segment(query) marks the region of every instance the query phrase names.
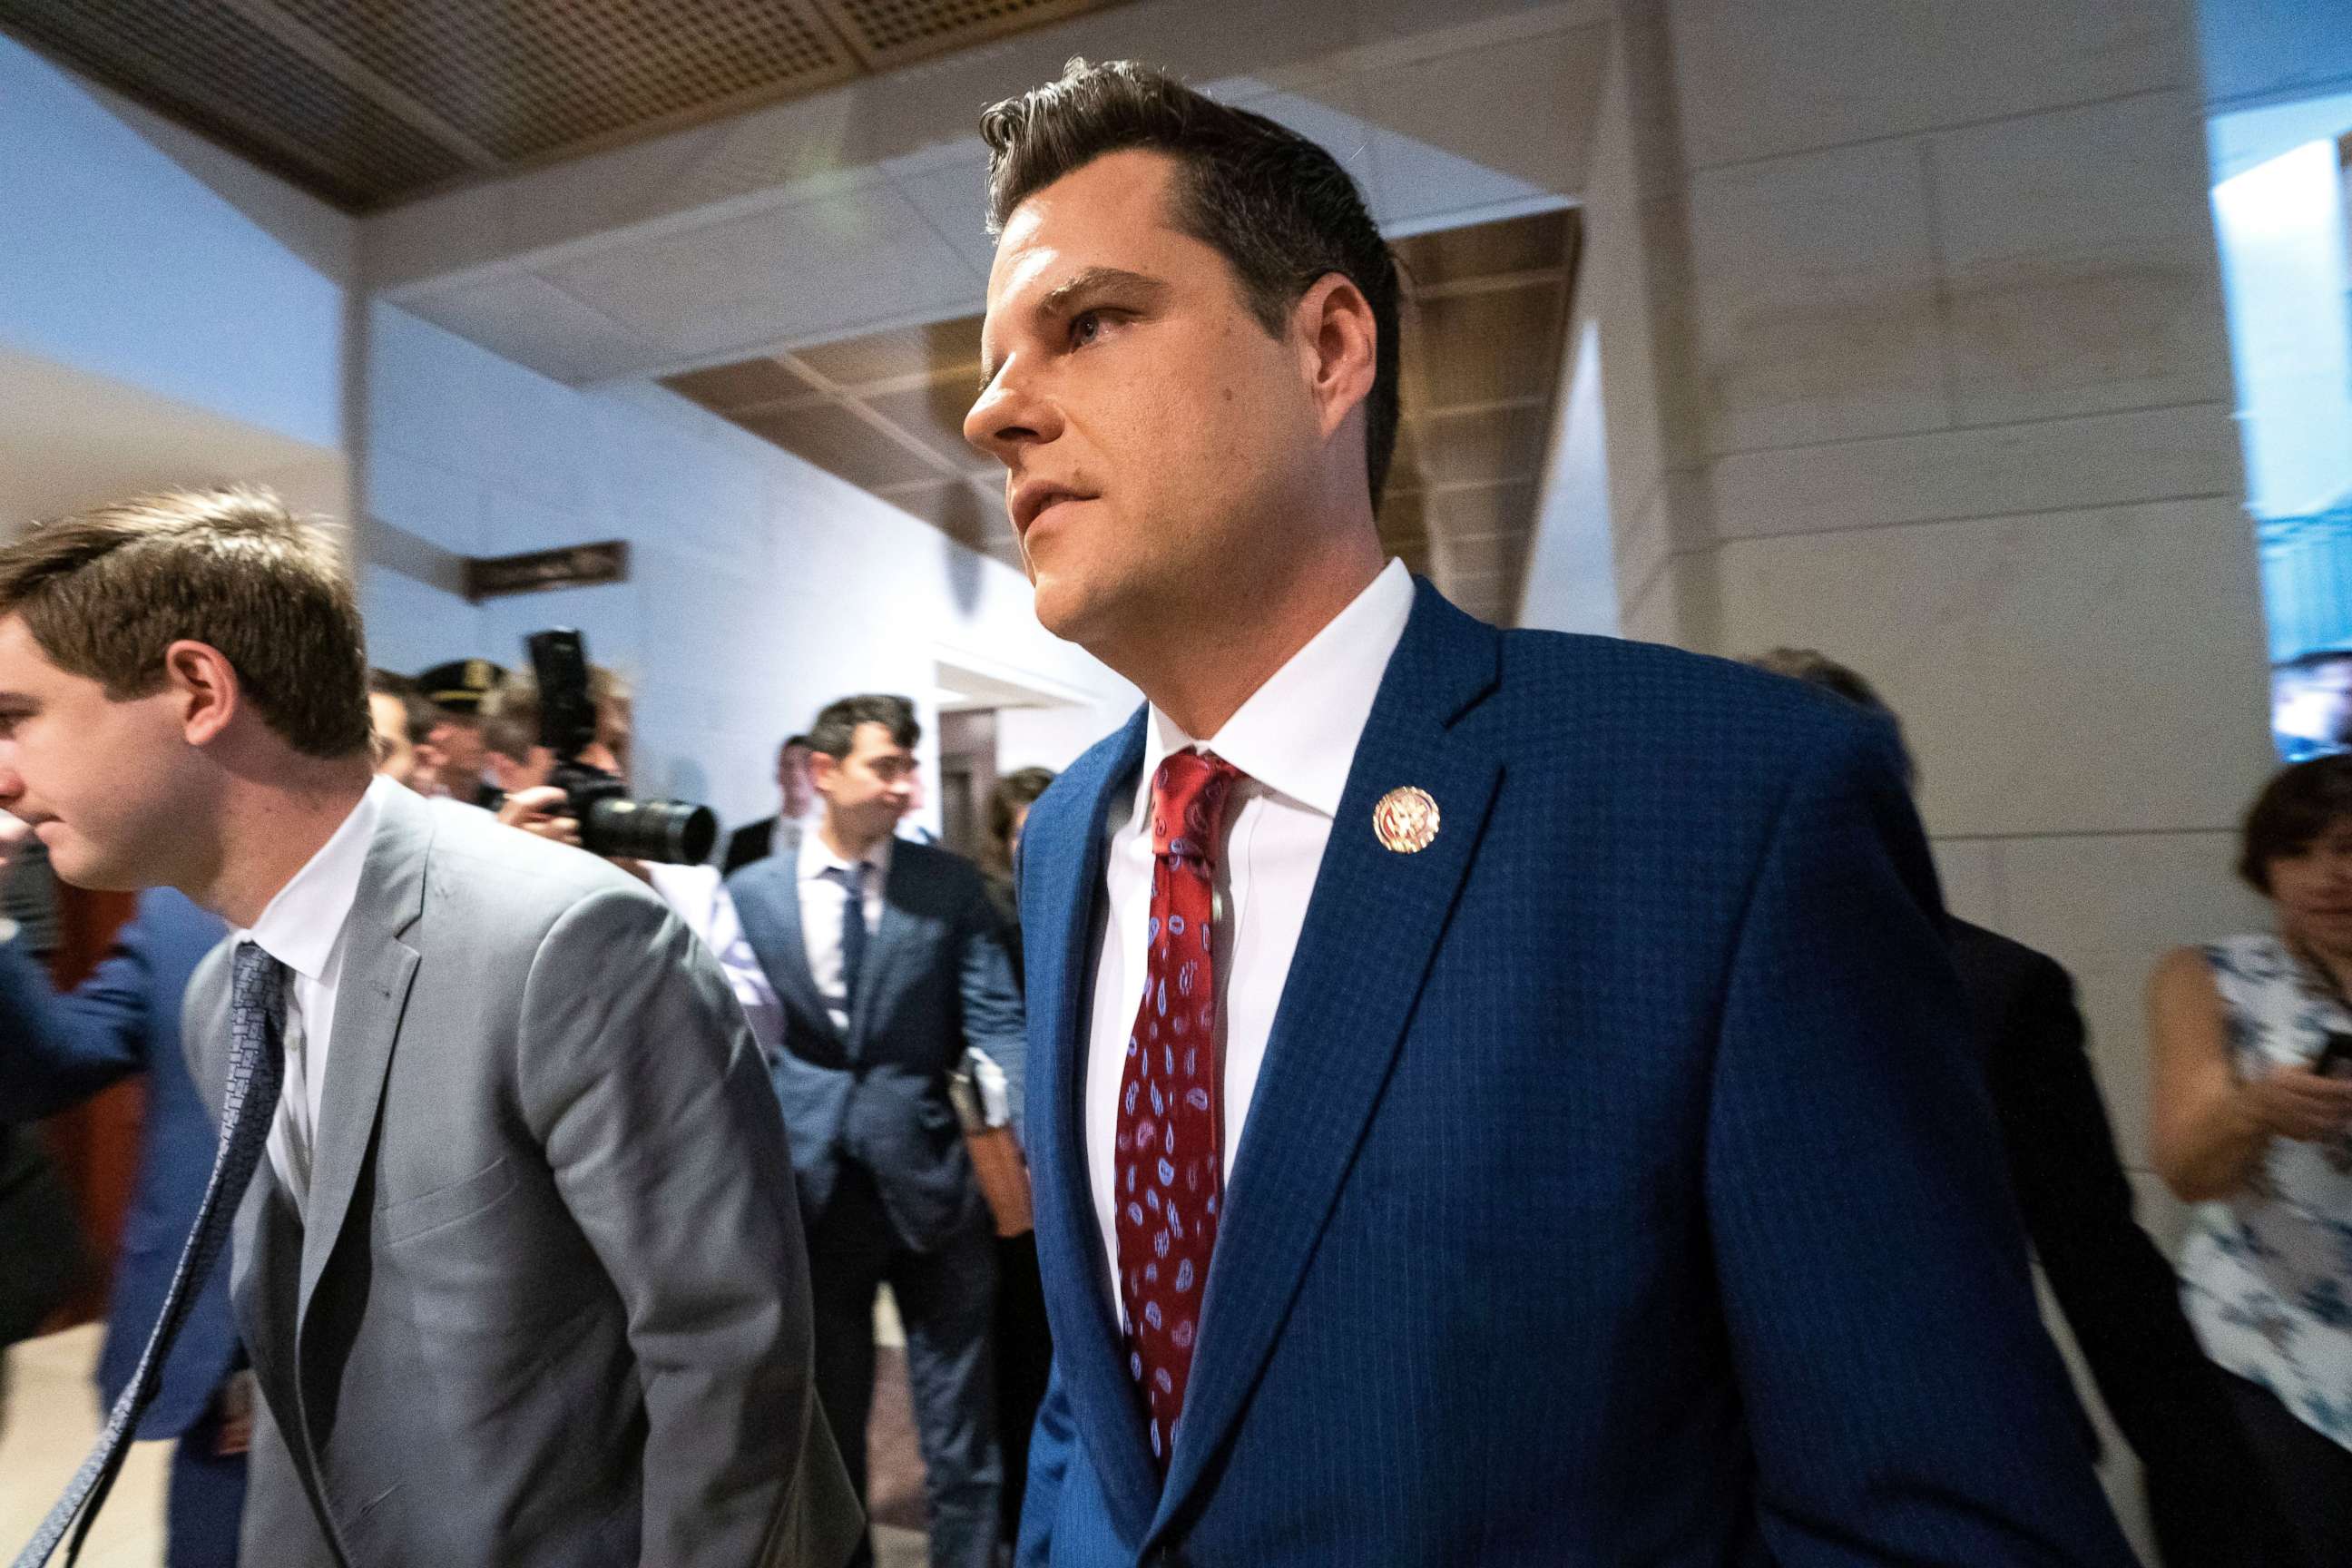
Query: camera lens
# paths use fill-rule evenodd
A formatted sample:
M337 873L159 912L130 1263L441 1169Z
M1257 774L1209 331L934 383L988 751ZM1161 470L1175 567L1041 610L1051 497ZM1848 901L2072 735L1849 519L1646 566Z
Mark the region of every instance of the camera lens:
M674 801L637 801L612 797L593 803L582 823L583 843L591 852L608 857L666 863L693 864L707 860L715 842L718 825L715 814L706 806Z

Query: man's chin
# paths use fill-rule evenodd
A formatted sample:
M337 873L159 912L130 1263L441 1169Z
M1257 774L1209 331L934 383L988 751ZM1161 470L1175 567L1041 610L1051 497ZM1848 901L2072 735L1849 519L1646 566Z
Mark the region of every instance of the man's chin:
M69 838L55 843L45 835L42 839L48 851L49 868L59 880L82 890L113 892L138 892L156 884L150 879L142 879L126 866L92 852L90 847Z
M1034 580L1034 611L1040 625L1055 637L1091 648L1098 644L1108 631L1105 597L1068 574L1040 573Z

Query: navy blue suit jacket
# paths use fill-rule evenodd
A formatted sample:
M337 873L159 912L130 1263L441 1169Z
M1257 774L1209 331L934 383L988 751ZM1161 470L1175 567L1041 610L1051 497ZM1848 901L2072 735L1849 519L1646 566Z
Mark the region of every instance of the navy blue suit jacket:
M1950 960L1934 872L1884 723L1798 683L1654 646L1494 629L1456 611L1424 583L1356 753L1236 1155L1184 1412L1163 1489L1146 1448L1087 1183L1081 1103L1107 815L1132 800L1144 739L1143 716L1076 763L1034 808L1024 837L1037 1233L1057 1366L1034 1447L1021 1555L1024 1563L1798 1564L2129 1564L2096 1482L2063 1368L2038 1319L2021 1237ZM1385 850L1372 831L1374 803L1402 784L1426 789L1443 813L1437 838L1417 855Z
M148 1074L139 1170L124 1226L99 1377L103 1401L110 1405L131 1376L158 1315L210 1176L218 1142L215 1126L190 1078L181 1045L181 1006L189 976L227 928L175 891L146 892L109 958L73 993L59 995L40 965L11 943L0 945L0 1100L12 1117L38 1118L74 1105L132 1072ZM197 1422L232 1365L236 1345L227 1296L226 1251L194 1300L163 1369L160 1391L138 1428L141 1438L177 1436Z
M788 1130L802 1203L810 1216L824 1212L843 1158L853 1157L873 1174L894 1227L908 1247L926 1251L976 1217L983 1203L945 1085L969 1046L982 1049L1005 1070L1018 1117L1025 1045L1022 1008L1002 939L1001 923L977 868L946 850L901 840L892 844L881 918L866 951L847 1033L836 1029L812 977L801 918L796 858L773 856L753 862L727 881L746 936L783 1006L783 1047L772 1070Z

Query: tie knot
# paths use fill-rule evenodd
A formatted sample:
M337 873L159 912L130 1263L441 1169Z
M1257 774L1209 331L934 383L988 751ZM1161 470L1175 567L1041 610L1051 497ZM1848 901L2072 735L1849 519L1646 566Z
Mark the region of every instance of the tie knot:
M232 1004L238 1008L274 1013L278 1005L284 964L250 940L240 942L234 952Z
M854 896L862 894L868 868L865 862L861 861L846 865L832 867L825 874L844 887Z
M1208 753L1188 751L1171 753L1163 760L1154 778L1152 792L1154 856L1213 861L1234 784L1244 776L1233 764Z

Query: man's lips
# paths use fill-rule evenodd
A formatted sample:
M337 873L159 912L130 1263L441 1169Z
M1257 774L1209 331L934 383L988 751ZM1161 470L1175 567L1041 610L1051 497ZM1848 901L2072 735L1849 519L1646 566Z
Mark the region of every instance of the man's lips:
M1048 511L1063 503L1095 500L1095 496L1062 485L1031 481L1017 488L1013 495L1011 514L1017 533L1025 537L1031 529Z

